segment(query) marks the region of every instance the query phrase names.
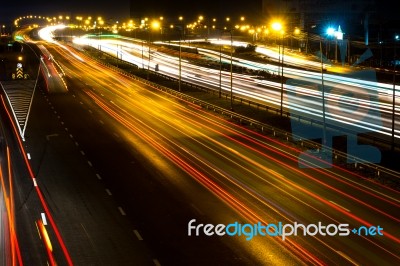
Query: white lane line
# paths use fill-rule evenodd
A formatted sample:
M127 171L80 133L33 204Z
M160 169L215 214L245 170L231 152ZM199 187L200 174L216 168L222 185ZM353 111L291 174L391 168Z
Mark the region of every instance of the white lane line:
M348 212L352 212L348 209L347 209L340 205L332 201L328 201L335 205L347 211Z
M68 128L64 128L66 129L64 130L68 132Z
M96 174L96 177L100 180L102 180L101 176L98 174Z
M161 266L160 262L156 259L153 259L153 264L154 262L155 266Z
M104 122L101 120L98 121L103 125L104 125Z
M121 215L126 216L126 214L124 210L123 211L122 207L118 207L119 212L120 210Z
M83 105L83 102L80 101L80 104Z
M27 156L28 160L31 160L31 156L30 153L27 153Z
M33 183L36 188L37 186L36 178L33 178Z
M83 155L85 155L84 151L81 150L80 153Z
M142 241L143 239L139 232L137 231L139 230L133 230L134 234L135 234L139 241Z
M73 139L73 135L71 134L69 134L70 138Z
M78 141L77 143L76 141L75 144L78 148L79 144Z
M89 113L93 114L91 113L93 113L92 110L89 109Z
M90 162L92 161L88 161L88 165L91 167L93 167L92 163Z
M106 193L110 196L112 196L112 194L110 190L109 189L105 189Z
M41 214L43 225L47 225L47 222L46 218L45 213L41 213Z

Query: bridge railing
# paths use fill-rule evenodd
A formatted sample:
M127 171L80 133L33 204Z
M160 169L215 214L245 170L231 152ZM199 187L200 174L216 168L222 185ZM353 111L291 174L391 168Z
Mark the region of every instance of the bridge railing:
M201 100L171 88L166 87L143 78L133 75L127 71L107 63L100 59L87 54L101 64L122 74L151 87L170 94L191 103L196 104L204 108L215 112L242 125L249 126L258 131L264 134L278 139L284 142L289 143L301 151L312 150L318 150L322 148L320 144L308 139L303 139L299 136L237 113ZM400 190L400 173L382 166L369 162L348 154L329 147L322 147L327 152L332 153L333 165L345 167L353 172L361 174L365 177ZM239 97L232 96L234 101L268 111L273 113L280 114L281 110L275 107L270 106ZM282 115L288 118L296 119L300 122L305 121L306 123L318 125L322 127L322 122L288 112L283 110ZM187 82L181 81L182 84L204 91L211 93L219 93L216 88L212 89ZM178 79L150 70L145 71L150 71L154 74L169 80L178 82ZM388 144L392 144L385 140L375 137L370 139L373 143ZM222 96L228 99L231 95L222 91ZM336 128L330 127L331 131ZM347 163L348 160L354 163ZM400 145L396 144L396 149Z

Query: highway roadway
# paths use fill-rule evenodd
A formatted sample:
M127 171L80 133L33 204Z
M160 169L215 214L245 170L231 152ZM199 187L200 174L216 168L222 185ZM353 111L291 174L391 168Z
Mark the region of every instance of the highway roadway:
M50 107L69 137L79 151L70 156L59 155L63 162L83 155L93 174L71 177L73 173L62 175L53 170L63 184L67 184L70 178L76 178L83 183L74 185L75 189L81 189L90 178L100 182L112 195L119 210L132 226L129 232L136 230L161 264L172 265L236 264L241 265L268 264L336 264L340 265L361 264L393 265L400 263L400 258L397 251L400 243L398 225L400 218L400 196L398 192L337 167L325 169L319 168L304 169L299 167L298 158L300 151L287 144L258 134L223 119L195 105L158 91L154 88L109 70L75 50L49 43L45 45L59 63L67 78L68 93L48 96ZM379 226L383 228L384 236L361 236L354 234L347 236L304 236L288 237L284 242L277 237L254 237L250 242L243 237L201 237L187 236L188 222L192 219L205 223L269 223L335 224L346 223L352 229L361 226ZM70 193L75 193L72 189L65 195L56 192L64 187L54 180L51 195L63 197L67 206ZM74 229L78 221L68 221ZM85 205L90 214L92 206ZM62 223L66 223L67 217L63 217Z
M359 133L373 131L381 134L382 138L388 138L392 135L393 91L393 85L377 82L375 72L356 69L351 71L342 67L326 65L330 72L323 75L324 87L321 83L322 75L314 70L319 64L289 55L285 55L286 62L291 64L296 63L313 70L304 70L287 66L282 67L285 78L283 98L283 109L296 115L322 122L322 95L324 90L326 109L326 122L334 126L338 126L344 130L351 130ZM84 37L75 41L79 44L85 44L147 69L155 70L157 64L160 73L179 78L179 59L176 54L172 56L157 51L158 46L145 44L134 39L119 37L110 38L104 37L100 39L94 36L88 37ZM281 104L281 84L277 82L259 79L253 75L234 73L232 79L233 95L278 108ZM182 80L195 84L217 90L221 87L224 92L230 93L231 80L229 72L197 66L193 63L186 60L181 60L181 74ZM281 69L275 65L258 63L233 57L234 65L256 70L265 70L280 75ZM200 54L211 60L218 62L221 56L218 52L201 48L198 48ZM400 109L396 104L395 113L395 135L397 139L400 133L398 124ZM223 54L222 58L223 62L230 64L230 56ZM399 102L398 90L396 87L396 102ZM270 53L271 58L278 57L277 53ZM345 72L332 74L332 71Z

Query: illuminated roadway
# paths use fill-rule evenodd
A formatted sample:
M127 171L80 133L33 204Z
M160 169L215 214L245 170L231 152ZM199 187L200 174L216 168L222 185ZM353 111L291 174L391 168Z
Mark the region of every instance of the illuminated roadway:
M324 82L326 102L326 120L328 124L338 125L343 128L351 128L359 132L372 131L381 133L384 138L392 135L392 105L393 85L376 82L376 77L373 71L358 70L350 72L344 68L334 66L324 65L331 71L346 72L341 76L337 74L324 74ZM75 40L76 43L90 45L95 48L111 54L123 60L128 61L146 69L154 70L157 63L160 73L178 78L179 74L178 68L179 60L176 54L172 56L157 51L158 46L151 45L150 50L147 44L134 39L121 37L112 38L92 36ZM283 103L285 111L318 121L322 121L322 104L321 73L284 66L283 74L288 80L284 86ZM262 80L250 75L233 73L233 95L279 108L281 95L281 84L277 82ZM199 66L182 59L182 80L195 84L218 90L220 82L220 71ZM236 65L258 70L266 70L280 75L279 67L274 65L257 63L233 57L233 61ZM318 69L318 63L305 60L286 55L285 60L292 64L300 61L306 69ZM221 75L222 90L229 94L230 91L230 73L222 70ZM204 55L219 62L219 52L198 48L200 54ZM399 114L400 110L397 104L395 111L395 137L399 138ZM230 56L224 54L222 58L225 63L230 63ZM398 89L396 89L396 102L399 102ZM276 52L269 54L272 58L277 56ZM261 52L265 52L264 47Z
M298 150L224 120L194 105L157 91L153 88L111 71L76 51L71 52L53 45L46 45L66 73L69 92L58 96L49 95L51 110L59 116L73 143L78 143L93 173L100 173L102 181L133 225L161 263L166 265L209 264L301 264L373 264L388 265L399 264L398 247L400 243L398 227L400 220L400 196L398 192L338 168L320 169L303 169L298 167ZM227 224L233 222L294 223L312 224L349 223L350 228L375 225L384 228L384 236L305 236L289 237L283 242L279 238L258 236L247 242L244 237L187 237L187 225L190 219L196 219L198 223ZM91 177L82 176L82 185Z

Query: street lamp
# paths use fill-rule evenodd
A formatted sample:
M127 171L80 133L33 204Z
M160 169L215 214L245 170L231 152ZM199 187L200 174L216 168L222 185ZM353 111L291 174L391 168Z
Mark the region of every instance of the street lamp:
M322 38L320 35L320 53L321 71L321 77L322 95L322 103L323 121L323 132L322 143L322 147L326 146L326 122L325 105L325 93L324 82L324 78L323 71L324 73L323 65L323 61L322 42Z
M396 84L395 86L396 80L396 68L397 62L396 58L397 54L397 42L400 38L400 35L395 35L394 42L394 53L393 72L393 87L392 106L392 147L391 147L393 152L394 151L395 133L395 100L396 92L395 94Z
M182 73L181 69L182 63L181 53L182 53L181 45L182 35L184 34L184 30L183 17L181 16L178 17L179 21L181 22L179 27L178 27L180 31L179 40L179 74L178 87L178 91L181 91L181 85Z
M148 33L148 58L147 75L147 80L149 80L150 64L151 58L150 53L151 55L151 46L150 48L151 41L150 39L151 29L155 29L156 30L160 28L161 26L160 22L156 20L155 20L149 25L151 26L147 29ZM143 48L142 51L143 53Z
M277 21L276 21L272 23L272 29L277 32L281 35L282 51L282 58L281 55L281 46L279 43L278 46L278 70L280 67L281 85L280 104L280 111L281 117L283 114L283 89L284 91L283 84L283 74L284 56L284 52L283 33L284 35L283 27L281 23Z

